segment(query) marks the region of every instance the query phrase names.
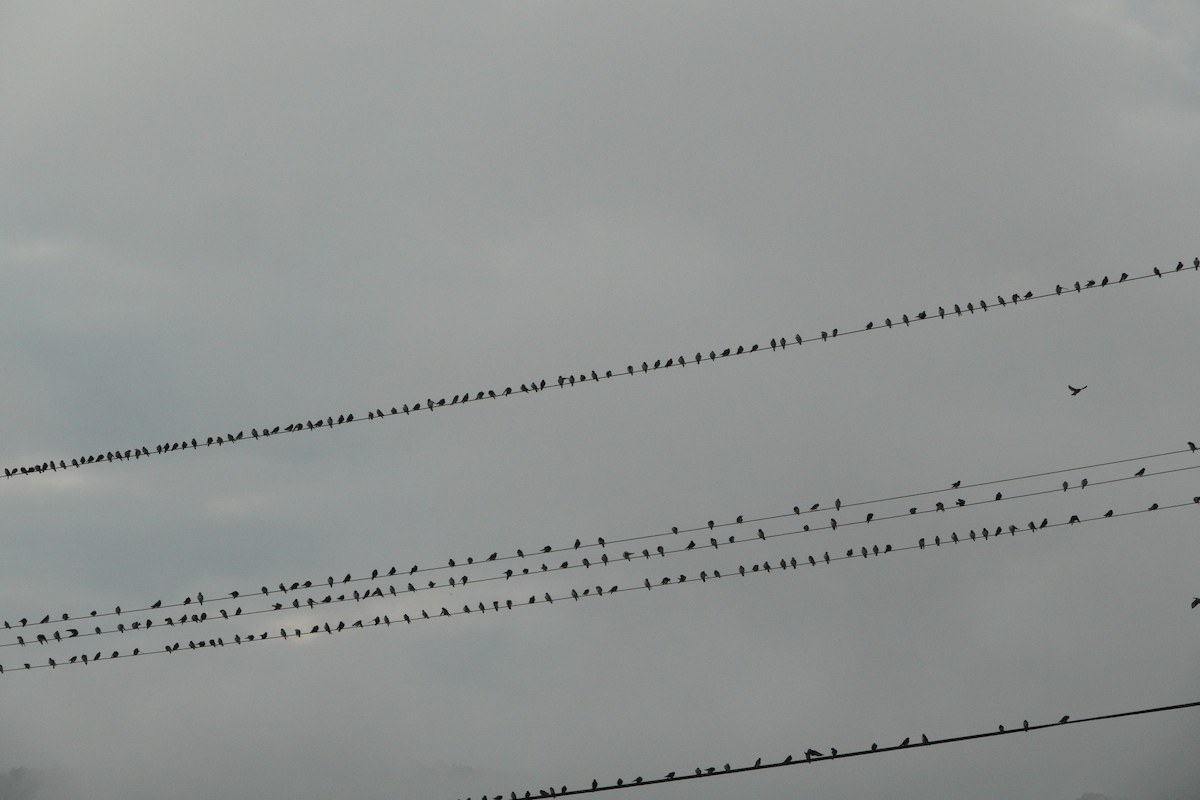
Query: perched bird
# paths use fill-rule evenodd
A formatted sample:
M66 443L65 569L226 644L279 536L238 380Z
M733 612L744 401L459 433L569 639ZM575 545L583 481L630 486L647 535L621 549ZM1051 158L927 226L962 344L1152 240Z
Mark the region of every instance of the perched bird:
M1085 389L1088 388L1087 385L1077 388L1068 385L1069 390L1071 391L1071 395L1073 396L1077 395Z
M1063 716L1060 720L1059 724L1064 724L1069 721L1069 716Z
M1191 608L1195 609L1198 606L1200 606L1200 597L1198 597L1193 599L1191 603Z

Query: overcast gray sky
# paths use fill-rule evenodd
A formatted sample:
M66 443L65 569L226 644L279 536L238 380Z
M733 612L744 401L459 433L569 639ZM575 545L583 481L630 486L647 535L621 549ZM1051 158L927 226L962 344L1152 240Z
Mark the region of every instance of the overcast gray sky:
M992 298L1172 268L1200 256L1200 11L1194 3L0 3L0 463L7 468L500 389L989 301L990 311L558 391L2 482L0 619L171 603L376 569L530 552L526 559L471 568L476 586L151 631L13 647L16 631L0 631L0 793L121 799L479 798L1200 700L1200 542L1193 507L810 567L806 556L1191 501L1200 459L1187 454L1002 485L949 491L973 483L1185 448L1198 439L1196 271L999 309ZM632 790L646 800L776 797L1195 800L1200 712L1193 710ZM544 560L538 551L945 488L945 493L714 530L724 538L774 537L711 550L707 529L603 550L679 547L695 539L696 552L483 584L481 579ZM511 611L191 652L185 642L604 586L607 594ZM883 521L918 504L969 502L1090 481L1093 486ZM689 585L607 596L608 587L685 574ZM180 653L107 661L108 652L185 643ZM805 566L730 577L742 565L797 557ZM102 662L28 671L18 667L102 651ZM545 557L595 563L600 547Z

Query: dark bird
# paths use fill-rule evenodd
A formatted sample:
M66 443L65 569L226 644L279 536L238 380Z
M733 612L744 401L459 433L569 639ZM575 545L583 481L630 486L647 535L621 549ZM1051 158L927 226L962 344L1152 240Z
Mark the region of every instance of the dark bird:
M1064 724L1069 721L1069 716L1063 716L1060 720L1059 724Z
M1135 473L1135 476L1139 477L1144 475L1145 473L1145 469L1144 467L1140 469Z
M1029 724L1027 719L1023 721L1023 729L1026 731L1030 730L1029 729Z
M1068 387L1071 392L1072 396L1074 396L1078 394L1088 387L1087 385L1077 388L1068 385Z
M1191 603L1191 608L1194 609L1198 606L1200 606L1200 597L1198 597L1193 599Z

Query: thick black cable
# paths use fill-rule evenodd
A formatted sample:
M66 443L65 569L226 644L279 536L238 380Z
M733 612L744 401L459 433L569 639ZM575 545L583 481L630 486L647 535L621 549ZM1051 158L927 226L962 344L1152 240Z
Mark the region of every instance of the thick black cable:
M736 767L726 764L722 767L696 768L693 773L683 774L672 772L663 777L646 780L639 777L627 782L623 779L611 784L601 784L597 781L587 788L571 789L564 785L560 788L538 789L538 797L560 797L614 790L638 788L652 785L815 763L906 750L917 750L928 747L991 737L1014 735L1098 721L1200 707L1198 701L1071 719L1068 714L1056 722L1031 724L1025 719L1020 727L1005 728L1002 724L997 730L933 739L921 734L921 742L913 743L909 736L900 744L881 747L874 744L867 748L847 752L833 751L826 753L808 747L798 756L789 755L777 762L764 764L760 758L754 765ZM526 791L524 797L533 797L530 791ZM485 793L480 800L488 798ZM517 798L514 791L511 796Z
M753 563L748 570L744 564L739 565L736 571L726 570L725 576L718 570L702 570L697 577L701 584L720 581L725 577L754 577L787 570L789 564L793 571L809 566L818 567L823 561L827 566L839 561L864 560L890 554L938 549L980 540L972 529L970 538L955 539L942 542L938 536L930 543L923 536L916 544L892 547L889 543L882 550L876 544L870 551L864 546L856 550L853 546L843 555L830 555L827 550L822 558L807 555L804 561L793 557L789 561L781 558L779 568L772 567L771 562ZM431 615L423 608L418 616L405 612L394 621L387 615L377 615L367 625L368 616L348 625L341 619L336 626L328 622L312 627L306 634L295 628L295 634L289 634L283 628L280 635L262 634L249 634L245 640L239 635L228 644L239 644L301 637L305 635L331 634L354 630L364 630L383 625L388 628L402 621L409 624L475 614L487 615L487 605L478 600L479 606L473 611L468 604L461 610L451 611L445 607ZM510 598L503 601L493 600L492 612L507 611L532 605L551 605L556 601L562 602L601 597L620 593L648 591L687 584L695 586L697 579L681 575L677 581L670 576L652 579L644 577L641 585L614 586L606 590L601 586L596 586L596 593L586 586L581 593L576 587L555 598L547 592L540 601L534 594L526 601L514 601ZM1147 508L1117 513L1110 511L1098 516L1083 518L1074 516L1067 521L1051 523L1045 518L1040 525L1031 520L1026 528L1010 523L1007 528L997 525L993 533L984 528L981 534L982 541L1007 536L1015 539L1018 534L1023 536L1029 533L1039 534L1045 531L1080 524L1190 506L1200 508L1200 495L1190 501L1166 505L1155 503ZM86 665L88 661L77 661L79 655L63 662L49 661L44 664L23 663L24 670L30 670L82 664ZM191 640L189 650L200 650L226 646L223 637L210 639ZM175 642L173 648L137 651L121 656L117 650L107 660L178 651L181 643ZM248 616L269 613L274 609L259 609L239 616ZM12 646L20 642L10 642L0 646ZM6 674L5 668L0 664L0 674ZM34 642L26 642L20 646L33 646ZM305 613L308 609L303 606L298 610ZM141 628L141 633L149 632L149 628ZM132 629L126 632L132 634L139 631ZM95 634L82 634L78 639ZM777 536L790 535L794 532L788 532ZM210 617L207 621L214 621L216 617ZM49 645L53 640L43 643ZM157 630L164 630L160 625Z
M499 392L493 389L478 391L473 399L468 392L435 402L427 395L424 408L418 399L410 409L407 403L384 412L382 407L356 414L323 415L315 421L308 420L251 429L251 435L246 438L244 427L236 434L228 433L157 444L153 451L144 445L73 458L68 466L66 459L53 459L37 464L4 469L5 478L42 474L97 464L136 460L192 448L218 446L291 433L319 430L356 422L370 421L428 410L441 410L471 402L538 392L555 386L543 380L520 385L520 390L513 390L511 386ZM894 324L890 317L884 321L887 329L956 316L987 312L989 308L1003 307L1072 293L1071 288L1058 285L1055 290L1041 293L1014 293L1009 301L998 295L996 303L989 307L984 299L977 308L972 300L965 310L955 303L953 311L947 312L942 306L936 314L920 312L911 317L903 313ZM1125 273L1115 282L1104 276L1101 281L1074 282L1074 293L1127 284L1153 277L1177 274L1186 270L1180 261L1175 270L1165 272L1157 268L1147 274L1130 277ZM559 376L556 382L560 388L638 374L635 365L629 364L624 371L613 371L581 373L577 382L574 374ZM708 361L767 352L766 346L755 344L750 347L725 348L721 353L711 349ZM642 362L642 374L688 364L687 356L672 357L663 364L661 358L651 367L648 362ZM832 336L827 330L806 340L799 334L794 335L794 347L817 340L826 341L839 338L839 328L832 328ZM886 329L874 327L873 322L859 328L842 330L841 337ZM770 340L771 352L786 350L790 343L787 337ZM703 352L697 352L692 364L704 363ZM1193 271L1200 271L1200 258L1196 258Z
M846 527L873 523L878 525L891 520L944 511L953 511L965 508L1050 494L1058 494L1060 488L1033 491L1021 494L1003 496L998 493L996 498L972 501L959 500L948 507L941 503L926 509L910 508L908 512L848 521L843 519L839 524L831 517L831 524L813 527L807 525L800 530L766 534L760 530L758 537L749 536L741 539L731 535L726 542L716 542L711 537L708 545L698 545L693 541L688 545L670 549L661 548L653 553L644 549L641 555L646 558L682 553L697 548L727 546L765 539L835 529L839 525ZM597 561L594 566L585 558L573 565L568 561L557 567L550 567L544 563L540 571L526 568L522 571L471 579L465 574L457 581L453 578L442 584L431 581L419 587L409 581L403 589L397 590L394 584L389 585L389 594L394 597L399 594L465 586L472 581L476 583L519 578L570 569L606 566L610 561L605 553L603 561ZM315 583L310 580L294 581L290 587L282 583L274 590L264 586L257 592L245 592L208 598L208 609L216 608L219 614L221 605L240 598L253 599L260 593L265 596L303 592L326 584L331 591L335 585L344 588L347 584L391 578L403 575L394 567L386 574L379 573L377 569L373 575L354 578L349 574L341 581L336 581L330 576L324 583ZM140 614L167 609L198 606L191 611L193 618L208 613L204 610L205 596L201 591L195 604L189 595L185 601L164 605L160 603L149 606L122 609L118 606L116 611L72 616L68 613L63 613L60 619L52 619L48 613L40 622L29 622L27 617L20 620L16 629L35 629L44 625L60 625L65 622L71 622L115 616ZM534 555L548 555L553 553L566 552L648 539L714 529L718 527L738 526L805 515L821 510L829 511L833 506L822 508L815 506L807 511L796 509L793 514L774 515L726 523L713 523L711 528L699 527L662 533L640 535L575 546L564 546L540 551ZM1148 473L1143 469L1134 475L1089 482L1085 479L1073 486L1064 482L1062 491L1069 489L1080 490L1089 486L1095 488L1131 480L1141 480L1200 468L1200 464ZM970 488L1072 471L1153 458L1187 452L1187 449L1133 459L1122 459L1089 466L1039 473L1035 475L1001 479L955 487L959 491ZM838 508L851 508L875 503L939 493L949 490L942 489L877 500L842 503L837 501ZM373 596L383 596L382 590L378 587L364 594L353 588L349 596L344 591L336 602L346 602L353 598L356 602ZM455 566L464 570L489 564L520 558L525 556L508 555L475 562L469 558L466 564ZM440 571L456 567L445 566L420 569L415 566L408 576L422 572ZM295 610L301 606L276 603L276 607L262 611L282 611ZM628 551L623 551L618 559L628 561L639 555ZM6 619L3 624L6 630L15 627ZM179 624L190 618L185 614ZM124 632L114 629L107 632ZM7 645L0 642L0 648Z

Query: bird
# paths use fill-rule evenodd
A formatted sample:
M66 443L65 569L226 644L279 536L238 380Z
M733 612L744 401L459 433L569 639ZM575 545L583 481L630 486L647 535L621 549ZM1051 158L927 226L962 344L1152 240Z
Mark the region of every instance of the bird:
M1191 603L1191 608L1194 609L1198 606L1200 606L1200 597L1198 597L1193 599Z
M1064 724L1068 722L1069 720L1069 716L1064 716L1060 719L1059 724Z
M1068 385L1068 389L1071 391L1071 395L1073 396L1077 395L1089 386L1085 385L1078 388Z

